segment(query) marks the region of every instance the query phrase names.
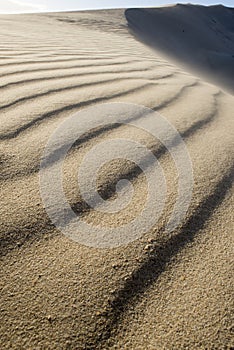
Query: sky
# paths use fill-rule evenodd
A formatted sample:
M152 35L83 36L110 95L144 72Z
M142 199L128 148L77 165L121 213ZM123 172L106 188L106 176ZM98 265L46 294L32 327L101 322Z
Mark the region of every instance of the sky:
M0 0L0 13L20 13L31 12L54 11L81 10L87 9L108 8L121 8L138 7L159 6L167 4L179 2L182 3L187 3L189 2L199 4L208 5L221 3L227 6L234 7L234 0L222 0L218 1L206 0L185 0L187 1L179 0L172 1L160 0L21 0Z

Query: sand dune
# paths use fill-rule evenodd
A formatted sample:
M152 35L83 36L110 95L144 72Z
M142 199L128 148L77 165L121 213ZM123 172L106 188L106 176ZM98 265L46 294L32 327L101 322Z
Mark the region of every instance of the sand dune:
M226 89L233 93L234 89L233 79L234 73L234 9L225 7L221 5L212 6L208 7L188 4L187 5L177 4L178 5L152 9L130 9L126 10L126 16L129 26L132 30L139 38L155 48L161 50L168 57L174 59L177 64L188 69L201 77Z
M1 214L1 302L0 349L228 349L234 348L232 301L233 279L233 187L233 96L226 91L230 81L222 74L226 84L214 83L218 78L214 76L213 84L205 82L198 74L193 75L181 66L172 59L165 58L164 52L156 52L129 32L124 10L106 10L81 12L0 16L0 114ZM167 184L167 197L164 211L156 225L139 239L127 245L112 249L91 248L72 241L54 227L43 206L39 181L40 162L47 141L56 128L72 114L104 102L123 102L144 105L165 116L180 133L189 151L193 166L194 186L192 198L187 214L180 226L172 233L165 232L164 227L170 216L177 194L177 173L172 159L160 143L147 133L123 124L110 124L91 130L80 138L68 154L64 166L64 189L72 208L88 222L109 227L129 222L142 209L147 192L146 179L136 164L118 159L101 169L98 184L102 197L108 199L115 199L115 185L122 177L132 181L135 191L132 201L126 209L118 215L108 215L89 209L80 193L77 184L77 168L86 153L100 142L125 138L143 143L157 157L165 173ZM206 8L184 5L169 9L141 10L127 10L127 16L134 22L137 15L163 18L160 29L166 38L171 32L161 28L170 11L178 18L189 18L186 29L190 29L191 20L187 13L198 11L199 23L193 23L194 29L200 30L198 36L193 33L193 42L199 45L201 36L210 42L210 47L203 46L207 54L215 49L216 41L209 40L208 36L213 34L213 27L209 30L203 27L207 17L224 19L217 26L231 25L224 31L230 36L233 29L229 20L234 10L217 7ZM219 48L230 55L233 48L233 39L228 50L227 40ZM152 114L137 119L153 125ZM188 51L184 41L183 56ZM220 53L217 48L212 60ZM233 64L226 68L230 74ZM152 164L140 159L150 168Z

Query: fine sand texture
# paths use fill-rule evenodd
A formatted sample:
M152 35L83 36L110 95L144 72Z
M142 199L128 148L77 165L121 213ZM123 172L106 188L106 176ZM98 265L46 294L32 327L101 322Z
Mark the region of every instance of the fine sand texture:
M154 49L149 48L149 42L131 31L126 17L135 16L135 10L116 10L0 16L0 195L1 201L0 266L0 349L125 349L129 350L234 349L233 320L233 229L234 117L234 99L230 91L230 81L225 80L225 74L233 69L233 63L225 66L233 49L232 27L226 29L227 36L231 38L230 49L228 39L217 47L209 38L210 22L205 23L210 11L216 22L221 16L223 28L233 10L217 7L209 9L192 6L193 15L189 18L191 6L168 7L184 19L188 18L188 28L193 21L194 30L189 41L196 51L203 37L203 48L220 68L224 80L219 84L215 75L213 83L203 80L202 73L192 73L174 60L165 57L160 42L157 48L153 27ZM77 168L86 153L101 141L126 138L140 142L153 152L163 168L167 184L167 197L163 213L155 225L139 239L127 245L109 249L91 248L73 241L61 233L50 221L41 199L39 177L40 161L47 141L56 128L73 113L103 102L126 102L146 106L163 115L180 133L188 149L193 166L194 186L191 202L185 218L174 232L165 232L164 227L170 216L177 194L177 172L172 158L150 134L122 123L88 132L71 150L64 161L64 190L71 205L87 222L108 227L124 224L141 212L147 192L146 178L135 164L118 158L103 167L99 174L98 185L104 198L115 199L115 185L119 179L128 178L135 188L131 204L118 215L109 215L87 208L77 188ZM168 9L153 9L148 15L159 17L167 14ZM188 41L183 45L183 53L193 54L186 48ZM138 20L140 31L145 23Z

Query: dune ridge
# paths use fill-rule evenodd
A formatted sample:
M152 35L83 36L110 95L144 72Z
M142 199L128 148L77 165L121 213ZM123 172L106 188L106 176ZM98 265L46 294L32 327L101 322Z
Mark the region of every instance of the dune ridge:
M0 349L187 349L230 349L234 346L232 302L233 278L233 148L234 144L233 125L234 97L217 85L208 83L187 71L139 41L129 32L124 10L95 11L45 14L0 16L1 55L0 60L0 99L1 231L0 235L1 283L1 302ZM166 233L164 229L177 195L177 180L176 169L166 149L147 134L124 125L115 124L91 130L74 144L67 157L64 166L64 189L73 209L88 222L110 226L128 221L141 210L147 191L144 175L135 164L118 160L106 166L100 173L98 186L104 199L113 199L115 195L115 184L122 178L130 179L134 186L135 192L131 205L117 217L94 212L85 202L77 189L77 168L87 151L101 141L126 137L132 140L139 140L149 148L160 162L166 175L168 194L164 211L158 223L140 239L126 246L107 250L86 247L69 240L52 225L44 209L40 194L39 179L40 160L45 146L51 134L70 114L101 102L125 102L142 104L162 114L177 128L185 142L193 162L194 180L193 196L186 218L174 233ZM211 9L219 16L219 7ZM144 116L150 124L152 115ZM152 166L145 158L140 161ZM182 9L190 11L191 5ZM135 10L128 10L133 16Z

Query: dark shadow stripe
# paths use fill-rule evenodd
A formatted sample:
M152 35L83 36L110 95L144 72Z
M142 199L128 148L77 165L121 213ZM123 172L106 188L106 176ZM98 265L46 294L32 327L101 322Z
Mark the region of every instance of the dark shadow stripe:
M1 236L0 245L0 255L6 254L9 250L11 245L18 241L19 241L22 246L26 240L34 240L41 237L46 233L49 228L53 228L53 226L45 212L45 218L43 223L39 222L31 228L30 223L28 228L24 226L24 230L17 229L17 231L13 231L6 233ZM139 176L142 172L138 166L134 166L121 174L116 174L112 181L112 182L105 183L100 191L101 196L107 199L112 197L115 193L115 184L122 178L133 180ZM222 93L214 94L215 102L215 109L206 119L196 122L181 134L182 138L188 138L198 132L201 128L206 126L216 118L217 112L217 98ZM86 215L90 212L90 207L83 200L72 204L72 209L80 215ZM168 150L162 146L158 148L151 147L151 150L155 155L158 159L165 154ZM144 166L149 166L153 165L149 162L149 159L143 159ZM172 140L172 144L177 145L178 139ZM86 142L91 137L90 135L86 138L81 142ZM113 126L118 127L122 124L117 124ZM109 125L109 130L114 129L112 125L111 129ZM38 171L39 167L35 170ZM38 232L40 233L38 238ZM76 147L80 145L78 144Z
M160 275L165 271L166 267L177 254L195 239L196 235L204 228L207 222L212 216L214 212L222 203L232 186L234 177L234 166L232 166L217 184L211 194L204 199L198 206L192 215L183 226L177 235L172 235L169 239L154 246L149 255L141 265L131 275L124 283L123 287L117 291L115 297L110 303L110 310L106 316L107 322L101 336L97 329L97 337L91 342L97 346L105 345L105 343L110 337L115 335L118 331L118 327L123 317L129 306L134 307L147 290L155 283ZM86 349L91 349L90 345L86 344Z
M147 84L142 84L141 86L131 89L128 90L124 92L119 92L105 97L105 96L92 99L74 104L68 105L63 107L46 113L31 121L14 131L9 133L0 135L0 140L5 140L14 138L21 134L21 133L25 131L46 119L48 119L54 117L63 112L69 111L84 107L89 106L96 103L103 102L110 100L114 98L124 96L135 92L141 90L146 87L149 86L157 84L155 83L145 83Z
M46 60L41 60L37 59L33 60L33 59L15 62L12 62L0 64L0 69L1 67L5 68L6 67L15 65L16 66L22 65L41 64L49 64L58 63L75 62L79 63L81 61L79 60L86 61L92 61L92 60L96 63L95 61L99 59L104 60L114 60L112 59L116 57L119 58L122 56L118 56L107 58L99 58L95 57L91 58L85 57L80 58L77 54L75 58L58 59Z
M0 89L3 89L8 88L13 86L24 85L32 83L35 83L43 81L60 80L72 77L76 77L78 78L81 76L91 76L108 74L112 74L114 75L127 73L140 72L139 68L137 69L136 69L132 68L134 69L119 70L113 71L113 69L107 70L108 71L86 72L78 72L76 71L70 74L61 75L55 76L50 76L44 77L34 78L19 80L7 83L3 85L0 85ZM174 74L173 73L168 74L170 73L164 75L156 77L157 79L161 79L165 78L170 77ZM152 71L152 67L148 67L143 71L145 72ZM138 77L142 79L142 76Z
M92 64L79 64L66 66L62 67L59 65L55 67L54 66L50 67L41 68L29 69L20 70L8 72L9 73L0 74L0 78L1 78L14 75L24 74L30 74L34 72L54 71L59 70L67 70L75 68L85 68L94 67L94 66L93 62ZM134 61L119 62L101 63L95 63L95 67L115 66L128 65L134 63L142 62L140 60L136 60Z
M116 184L122 179L127 179L131 181L135 180L142 172L141 168L147 169L152 166L151 157L146 157L141 160L138 165L133 165L125 171L116 174L107 182L100 188L99 193L104 200L111 199L116 192ZM219 93L214 95L215 101L215 107L211 114L204 120L200 120L196 122L183 132L180 133L183 140L187 139L193 135L204 127L208 125L214 120L217 115L217 111L218 107L217 102L217 94L219 97ZM86 216L91 209L84 201L80 201L71 205L74 212L78 214L84 213ZM158 160L169 151L167 149L164 145L159 146L154 146L149 149L154 155L157 160ZM177 136L171 140L171 148L176 147L180 142ZM114 129L118 127L122 124L118 124L114 125ZM139 117L131 119L137 119L142 117ZM112 125L109 130L113 129ZM100 204L96 201L96 205ZM128 121L131 122L131 120Z
M74 150L78 148L82 145L89 141L91 138L95 138L104 134L108 131L110 131L118 128L123 124L114 124L109 124L103 127L93 130L79 138L73 145L71 149ZM217 103L216 98L222 93L213 94L215 104L214 102L215 107L213 112L204 119L197 122L188 128L186 132L191 134L191 127L195 131L199 128L209 123L215 116L217 112ZM153 107L152 110L159 110L169 103L170 104L174 102L178 99L182 97L185 90L197 84L196 82L184 87L182 87L180 91L175 94L171 99L164 102L159 106ZM7 176L2 172L0 179L6 181L9 177L10 179L23 177L34 173L38 172L40 164L37 166L28 170L24 170L14 175ZM61 152L66 145L62 145L61 147L57 149L54 153L51 154L51 162L52 163L48 162L48 166L55 162L59 161ZM130 118L125 121L129 123L140 118L145 117L140 114L140 115ZM182 137L188 137L182 133L181 133ZM154 152L153 148L151 152ZM154 154L157 156L159 154Z
M25 103L29 101L34 100L41 97L49 96L53 94L66 91L70 91L74 90L78 88L93 86L100 85L105 85L106 83L121 82L128 80L138 80L140 81L142 79L135 77L127 77L123 78L119 77L115 77L115 78L105 80L86 83L83 83L75 85L67 86L59 88L48 90L47 91L28 96L23 97L9 103L5 105L0 106L0 111L3 110L10 108L16 105L18 106L23 103ZM144 80L149 80L150 82L149 78Z
M81 145L87 142L92 138L94 138L106 133L108 131L113 130L120 127L123 124L111 124L100 128L93 130L86 134L85 134L74 143L72 147L73 150L78 148ZM17 174L6 175L2 170L2 175L0 176L0 180L4 180L23 177L37 172L39 171L39 166L41 165L37 164L39 165L28 170L24 170L16 173ZM177 100L177 99L181 97L186 89L191 87L197 85L197 82L196 82L184 87L184 86L177 92L175 96L165 102L163 102L160 106L158 105L151 109L156 111L163 107L164 105L168 103L170 104ZM53 153L51 155L51 159L53 159L53 162L58 161L60 158L60 154L65 146L67 145L63 145ZM145 116L139 115L128 119L124 122L130 122L141 118ZM210 118L210 116L207 116L209 117L204 120L206 124L206 120ZM52 160L50 164L48 161L48 165L52 164ZM216 95L217 94L212 95L215 97ZM55 154L56 152L57 156Z

